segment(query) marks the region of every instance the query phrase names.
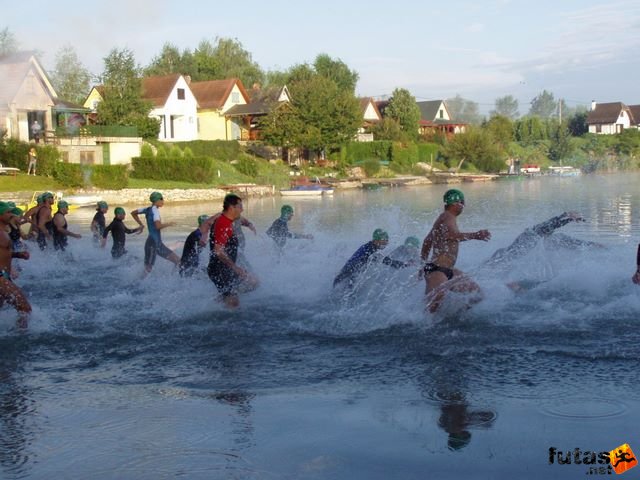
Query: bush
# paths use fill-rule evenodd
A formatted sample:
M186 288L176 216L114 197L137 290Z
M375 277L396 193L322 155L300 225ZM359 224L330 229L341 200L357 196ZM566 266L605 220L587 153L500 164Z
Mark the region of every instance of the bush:
M156 152L156 158L166 158L168 157L168 153L166 147L163 145L161 145L157 147Z
M142 147L141 148L141 157L154 157L154 154L153 149L151 145L147 143L143 143Z
M350 142L345 147L346 152L344 154L340 153L340 159L344 159L347 164L353 164L364 159L376 159L382 161L387 161L391 160L391 152L392 142L388 141L375 141L371 142Z
M363 162L362 167L368 177L372 177L376 175L380 171L381 167L381 162L377 159L368 159Z
M177 146L176 145L172 145L169 149L168 153L168 157L175 158L179 158L183 157L183 153L181 149Z
M190 147L185 147L183 151L183 157L186 158L194 158L194 154Z
M212 182L216 173L216 169L213 160L207 157L180 158L162 157L159 156L155 158L137 157L132 159L133 170L132 177L137 178L155 180L163 180L184 181L194 183L208 183Z
M85 179L83 173L81 164L59 163L55 166L53 177L63 186L73 188L81 188L85 186Z
M111 166L99 165L83 168L84 178L88 185L92 185L97 188L115 190L120 190L127 187L128 181L128 165L113 165Z
M218 160L229 162L240 158L241 150L239 142L235 140L231 141L217 140L212 141L200 140L194 140L196 141L182 142L179 144L184 148L190 148L194 156L208 156Z
M254 177L258 175L258 167L256 162L254 159L245 156L240 159L235 165L235 167L239 172L250 177Z

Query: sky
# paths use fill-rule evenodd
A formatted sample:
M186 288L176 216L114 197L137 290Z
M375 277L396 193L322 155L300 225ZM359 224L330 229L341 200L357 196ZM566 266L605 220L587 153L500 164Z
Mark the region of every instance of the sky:
M246 0L242 2L146 0L115 0L90 2L73 0L32 0L28 1L0 0L0 29L7 27L15 36L21 49L41 51L46 70L54 68L56 52L67 44L74 47L82 63L94 74L102 73L104 57L114 48L132 49L139 64L145 67L166 42L193 50L203 38L213 42L216 37L236 38L264 70L283 70L300 63L311 63L320 52L340 59L360 75L356 91L359 96L388 97L395 88L406 88L419 100L447 99L458 94L477 103L484 115L494 108L495 99L509 94L518 99L520 115L527 113L532 99L545 89L566 102L569 107L590 106L592 101L640 104L640 1L636 0L525 0L415 0L326 0L310 2L303 0Z

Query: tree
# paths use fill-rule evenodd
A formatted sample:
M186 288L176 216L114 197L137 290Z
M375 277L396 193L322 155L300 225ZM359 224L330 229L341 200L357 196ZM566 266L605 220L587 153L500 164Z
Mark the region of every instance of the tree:
M362 121L359 103L353 93L340 89L334 81L321 75L308 65L296 65L290 70L288 84L291 94L291 102L276 109L270 113L260 122L263 136L266 142L281 147L300 147L319 152L329 147L337 147L353 138Z
M554 121L555 125L550 125L550 134L549 158L554 161L561 161L561 160L569 157L573 151L573 146L570 133L565 122L559 123Z
M443 150L443 154L447 159L459 162L462 161L467 161L474 164L478 169L488 172L497 172L505 168L504 155L500 150L493 140L492 136L477 127L468 127L464 133L454 135L446 144Z
M546 140L548 139L547 128L544 122L538 116L527 116L516 121L515 123L514 130L516 141L520 142L525 145L530 145L540 141Z
M632 157L637 157L640 153L640 131L633 129L625 129L617 136L616 140L615 149L618 154L625 155Z
M0 57L1 57L15 53L18 51L19 45L14 34L10 31L8 27L3 28L5 29L0 30Z
M543 119L548 119L555 115L557 108L557 103L552 93L544 90L532 100L529 112L529 116L537 116Z
M495 142L499 145L501 149L505 149L514 138L514 126L512 121L508 117L500 115L494 115L483 125L483 129L492 136Z
M203 39L193 53L193 61L196 67L192 77L195 81L212 80L218 80L230 78L239 78L246 87L250 88L255 84L261 84L264 79L264 73L258 64L254 62L251 55L237 39L221 38L215 38L215 44Z
M511 95L509 95L502 97L495 99L495 110L491 111L491 116L500 115L507 118L512 120L516 119L519 115L518 108L518 100Z
M586 120L589 112L583 111L578 111L569 118L568 125L569 132L574 136L582 136L588 132L588 126Z
M64 99L77 103L82 103L90 89L91 74L80 61L74 47L68 45L61 48L56 54L55 65L51 75L51 80L59 96Z
M399 123L396 119L386 116L380 121L373 125L370 130L373 135L375 140L403 141L406 137Z
M402 129L411 139L417 136L419 128L419 123L421 116L421 112L416 102L415 98L408 90L401 88L396 88L393 92L385 111L385 115L396 120Z
M154 57L144 71L145 76L158 76L178 73L179 74L193 76L196 71L195 63L193 55L190 50L186 49L181 53L177 46L167 42L164 44L160 54Z
M479 112L479 107L477 103L470 100L465 99L458 94L455 97L445 100L447 108L453 120L457 122L463 122L476 125L480 124L482 117Z
M200 81L217 79L216 75L217 73L217 69L215 57L215 47L207 40L202 40L194 51L193 54L193 60L195 64L195 71L192 77L193 81Z
M317 73L333 81L337 85L339 89L354 93L359 76L357 72L350 70L348 66L342 61L338 59L336 60L332 59L328 54L319 54L314 61L314 68Z
M144 134L146 138L157 137L160 125L158 121L149 118L148 115L152 108L152 103L142 99L142 90L141 69L137 66L133 53L127 49L112 49L104 61L104 70L102 77L104 91L103 100L98 105L97 111L98 117L98 123L106 125L117 125L138 126L140 134ZM156 129L152 128L155 123Z

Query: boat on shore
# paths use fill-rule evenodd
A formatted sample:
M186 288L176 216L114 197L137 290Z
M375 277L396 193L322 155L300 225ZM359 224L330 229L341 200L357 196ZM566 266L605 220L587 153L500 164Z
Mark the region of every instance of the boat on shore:
M304 197L312 196L333 195L334 191L333 187L328 187L317 185L297 185L287 189L281 189L279 193L283 196L306 196Z
M550 166L548 170L549 175L555 176L568 177L573 177L581 175L581 170L571 166Z

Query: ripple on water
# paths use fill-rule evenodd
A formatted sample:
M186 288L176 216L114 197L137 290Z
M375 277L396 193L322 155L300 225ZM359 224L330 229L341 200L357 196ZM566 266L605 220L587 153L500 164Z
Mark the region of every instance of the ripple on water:
M629 408L624 402L616 399L599 398L577 399L566 398L551 402L546 402L540 407L540 411L544 414L552 417L569 418L585 420L618 417L626 414Z

